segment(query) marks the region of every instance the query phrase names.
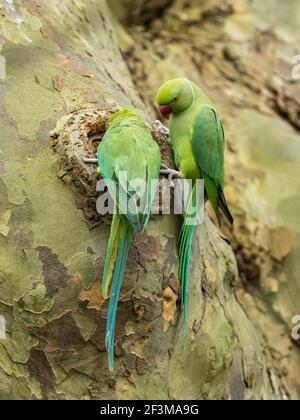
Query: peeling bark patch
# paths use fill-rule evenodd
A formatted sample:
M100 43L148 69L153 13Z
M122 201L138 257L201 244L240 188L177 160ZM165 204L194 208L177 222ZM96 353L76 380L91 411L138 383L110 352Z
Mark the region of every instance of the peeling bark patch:
M40 383L41 395L43 400L48 400L50 396L54 397L56 395L55 388L55 377L52 370L48 360L44 352L35 348L33 348L30 353L30 356L28 362L28 369L30 377L36 379Z
M290 229L283 227L271 230L271 254L273 258L280 262L281 261L292 253L296 245L296 239L294 234Z
M145 235L140 235L135 238L135 243L137 246L137 258L139 263L143 266L144 266L146 262L154 261L158 258L161 247L160 237L149 237Z
M137 358L135 354L130 353L126 355L124 359L124 364L127 371L129 372L133 371L136 367L136 362Z
M163 312L163 316L164 322L163 327L163 331L166 332L168 331L170 324L174 325L177 311L177 306L178 294L174 293L174 291L169 287L168 287L164 290L163 299L164 297Z
M64 85L63 81L60 76L56 74L57 75L54 75L52 79L54 88L59 92L63 92L62 91L64 87Z
M145 374L148 366L147 362L144 358L137 356L132 353L130 353L125 356L124 361L124 365L127 372L130 373L135 370L136 370L139 375L141 375Z
M98 98L97 97L93 91L92 89L82 89L84 96L87 103L96 104L98 102Z
M144 358L138 357L137 356L136 364L136 368L137 372L141 375L145 374L148 366L148 364Z
M161 300L156 299L151 295L148 297L140 297L135 301L134 306L134 311L137 316L137 321L144 320L147 322L151 322L160 317L163 311L162 302ZM136 296L134 296L134 301L136 298Z
M9 227L9 223L11 216L11 209L6 209L2 215L0 215L0 234L6 237L7 237L10 228Z
M88 301L87 308L90 309L95 309L99 311L104 301L103 297L101 293L101 285L99 281L96 281L94 285L90 288L88 289L84 289L80 294L79 299L84 302L84 301Z
M59 62L59 67L67 72L69 72L77 74L84 77L90 77L90 73L88 69L81 63L77 57L69 55L64 55L60 53L58 56Z
M167 245L166 243L165 250L166 257L165 261L165 265L168 267L171 267L177 264L178 262L178 258L176 254L177 246L177 242L175 238L168 238Z
M5 56L4 58L1 54L0 56L0 80L5 80L6 78L6 61Z
M6 338L6 320L4 316L2 315L0 315L0 340L5 340Z
M53 297L57 293L60 288L66 287L67 283L70 278L66 268L58 259L57 255L52 252L50 248L42 246L35 249L39 252L39 257L42 263L43 267L43 273L46 290L48 296Z
M85 342L76 323L71 312L68 312L59 318L52 320L48 322L44 320L37 321L37 323L30 326L29 329L32 334L38 337L42 340L42 344L46 343L46 349L49 351L53 351L57 350L66 352L67 351L78 349L84 346Z
M171 288L174 293L178 295L180 294L180 287L181 289L180 283L174 273L170 273L169 275L164 274L163 289Z

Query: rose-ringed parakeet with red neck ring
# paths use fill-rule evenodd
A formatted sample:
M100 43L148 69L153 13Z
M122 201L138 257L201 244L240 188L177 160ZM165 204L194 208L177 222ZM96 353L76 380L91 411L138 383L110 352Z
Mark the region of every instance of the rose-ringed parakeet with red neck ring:
M105 341L108 354L109 367L112 371L114 364L114 343L117 307L121 286L124 275L127 258L134 233L143 233L148 223L160 173L160 164L161 160L159 147L152 137L151 132L139 114L131 109L124 109L110 116L107 130L98 148L98 171L106 181L108 189L115 203L115 208L110 233L102 283L102 293L105 298L110 297L107 319ZM137 189L136 182L140 180L144 180L144 189Z
M219 117L214 105L202 89L192 82L186 79L175 79L167 82L159 89L156 99L163 117L170 118L170 137L176 165L184 178L193 180L204 179L205 197L210 201L220 224L220 210L224 213L230 224L233 224L233 218L230 212L223 192L224 186L224 131ZM188 275L192 244L195 231L195 226L186 223L186 218L183 223L179 240L179 276L181 281L182 295L182 302L184 310L184 329L186 334L187 303ZM192 198L196 191L194 186L192 193Z

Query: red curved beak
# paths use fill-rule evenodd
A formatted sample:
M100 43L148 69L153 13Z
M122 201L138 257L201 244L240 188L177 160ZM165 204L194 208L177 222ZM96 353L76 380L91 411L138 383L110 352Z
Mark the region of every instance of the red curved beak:
M171 113L172 113L172 108L168 105L163 105L159 107L160 112L163 116L163 117L168 119L169 118Z

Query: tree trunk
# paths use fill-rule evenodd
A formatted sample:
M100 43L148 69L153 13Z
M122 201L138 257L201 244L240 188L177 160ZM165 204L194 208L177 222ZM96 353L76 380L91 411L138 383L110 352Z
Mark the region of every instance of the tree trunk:
M193 249L188 308L188 338L184 338L179 296L177 241L181 221L175 216L154 216L145 234L136 236L130 255L119 303L115 351L116 365L113 373L108 370L104 341L107 306L99 292L111 220L95 216L94 175L92 169L80 164L80 153L91 151L88 137L101 131L103 114L119 107L135 107L143 111L150 124L154 120L153 95L162 80L182 73L208 85L209 91L219 104L228 133L233 133L228 154L230 192L237 215L237 226L230 236L246 279L246 253L257 239L255 235L261 228L244 233L251 225L236 194L244 184L237 177L239 159L234 150L238 139L230 124L236 102L264 108L271 112L263 100L256 102L259 87L265 90L265 80L251 76L252 69L240 68L234 58L234 42L229 42L227 52L223 44L215 44L215 37L221 37L226 18L229 25L237 25L230 2L211 8L191 5L183 9L183 2L153 2L162 18L154 20L154 6L145 21L142 13L134 13L134 25L124 26L115 18L127 18L132 4L143 7L142 2L125 2L122 13L111 12L104 0L69 0L59 1L17 0L1 4L1 88L0 217L0 399L279 399L285 394L295 397L296 375L280 380L281 368L273 368L283 350L274 355L269 329L287 325L264 311L270 302L255 285L247 285L247 293L242 289L233 252L208 217L198 230ZM232 95L230 109L225 92L232 92L234 76L249 96ZM245 313L234 294L237 284L240 298L252 321ZM168 159L169 149L162 143L163 158ZM238 127L250 117L245 110ZM74 148L74 135L79 143L79 156ZM298 360L296 350L292 349L293 364ZM52 148L49 133L57 126L52 134ZM145 23L148 32L140 30ZM263 330L265 319L268 331Z

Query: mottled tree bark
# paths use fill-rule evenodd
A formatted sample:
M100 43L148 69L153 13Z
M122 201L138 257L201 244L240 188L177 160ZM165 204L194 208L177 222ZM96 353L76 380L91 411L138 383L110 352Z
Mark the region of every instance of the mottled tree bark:
M188 63L185 40L172 42L172 31L163 33L160 21L148 21L150 38L141 33L141 23L127 31L116 19L104 0L73 0L57 1L17 0L1 4L1 53L6 71L1 81L0 229L0 399L104 399L149 398L242 399L280 398L290 387L279 380L266 335L255 312L252 323L236 299L235 287L238 282L237 266L232 250L208 217L198 231L193 250L190 284L188 318L188 336L185 343L179 299L177 241L181 220L174 216L155 216L146 233L135 238L128 263L119 306L116 339L116 367L113 373L108 372L104 336L107 307L100 294L100 283L109 232L109 218L102 218L91 225L89 215L90 201L78 200L78 194L82 195L82 185L74 183L74 167L67 168L60 155L53 152L50 141L50 133L59 122L60 129L54 137L68 134L68 127L76 123L65 144L96 109L130 106L143 110L149 123L156 116L150 99L163 78L178 74L169 55L184 54ZM224 6L211 13L184 15L179 1L170 17L197 31L200 25L191 26L191 21L209 18L215 14L223 19L233 12ZM212 36L210 29L202 27L197 37L205 45L198 51L210 55L207 46ZM227 71L212 60L201 60L201 66L208 66L211 80L214 72ZM190 77L196 76L199 69L196 60L192 71L185 70ZM162 49L160 35L171 42L166 51ZM164 13L166 25L170 10L158 5L160 13ZM216 78L219 82L211 91L216 94L220 88L219 72ZM156 37L155 52L150 49L151 37ZM244 216L242 208L238 214L238 229ZM233 169L237 158L230 156L228 160ZM236 233L231 235L233 244L240 243ZM128 58L129 71L118 46ZM254 294L249 293L241 298L251 300ZM166 67L162 54L171 65ZM217 50L217 58L224 52Z

